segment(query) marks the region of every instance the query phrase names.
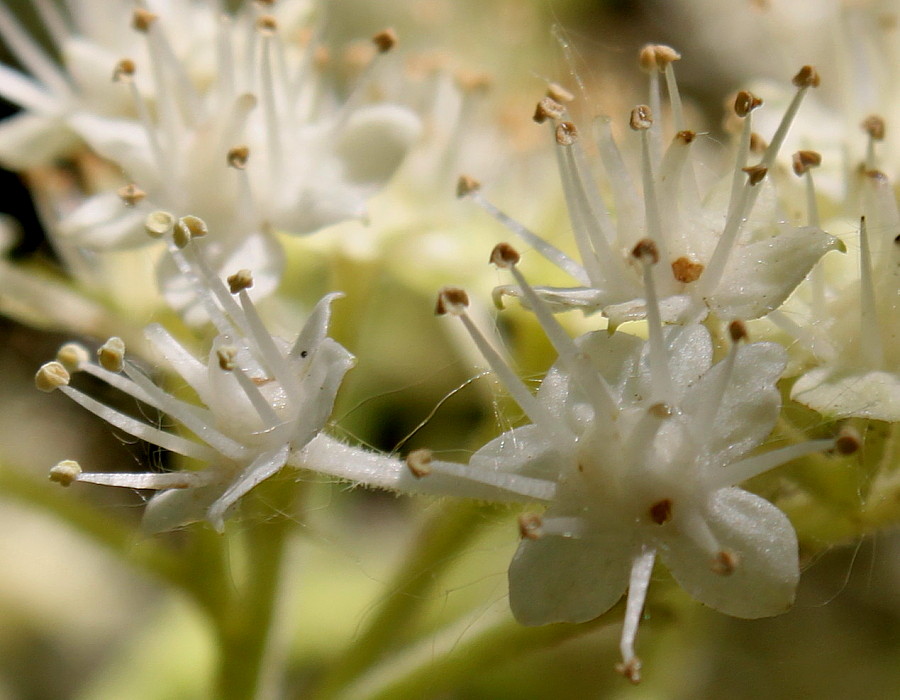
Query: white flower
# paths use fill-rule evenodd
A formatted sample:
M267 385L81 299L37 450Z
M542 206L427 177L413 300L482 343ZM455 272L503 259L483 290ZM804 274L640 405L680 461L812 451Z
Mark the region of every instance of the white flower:
M785 349L774 343L741 344L747 333L741 321L729 325L733 344L725 360L712 364L713 348L708 330L699 325L673 327L664 333L651 277L656 245L647 239L634 250L648 284L649 342L621 333L595 332L572 341L515 267L519 255L505 243L495 248L492 261L511 270L526 301L534 310L560 356L534 397L477 333L472 333L489 363L533 423L508 431L478 451L469 466L556 484L545 515L521 518L523 540L509 570L510 602L515 617L525 625L588 621L607 611L628 588L627 609L621 644L623 673L637 682L640 664L634 653L634 641L654 561L658 554L682 587L697 600L731 616L753 618L780 614L791 606L799 575L797 539L789 520L768 501L734 486L793 458L836 446L850 453L858 440L849 434L839 441L819 440L748 456L771 433L780 409L780 395L775 385L786 363ZM470 325L459 290L444 290L440 306Z
M653 239L665 264L654 271L664 320L685 323L700 321L711 311L721 318L758 318L779 307L824 252L840 247L839 241L814 227L796 228L782 222L767 177L805 93L820 81L814 69L806 65L794 78L796 94L758 164L750 166L747 158L760 147L752 145L751 112L762 104L749 92L739 93L734 109L744 123L734 167L701 198L692 146L698 134L685 128L672 65L680 56L667 46L647 46L640 57L651 78L650 107L643 105L632 110L630 126L640 137L642 194L638 193L611 134L608 118L598 124L598 149L615 203L615 219L600 194L577 129L569 120L565 105L547 97L539 103L535 120L550 123L556 139L561 178L580 258L578 262L504 215L471 186L462 190L582 286L571 288L538 288L539 293L558 310L579 308L588 313L602 311L612 326L646 316L646 301L641 272L629 254L638 239ZM666 76L676 134L663 154L658 85L660 72ZM515 287L501 287L496 294L521 295Z

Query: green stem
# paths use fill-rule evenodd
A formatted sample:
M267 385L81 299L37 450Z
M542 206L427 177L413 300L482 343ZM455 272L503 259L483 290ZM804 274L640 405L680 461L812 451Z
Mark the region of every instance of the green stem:
M458 503L454 502L437 509L423 524L404 561L393 578L388 595L380 604L355 642L346 652L326 673L312 697L320 698L347 697L342 690L360 672L383 656L390 653L390 649L408 640L413 620L429 598L429 592L440 580L442 571L456 560L456 556L480 531L479 525L485 523L489 507L474 503Z

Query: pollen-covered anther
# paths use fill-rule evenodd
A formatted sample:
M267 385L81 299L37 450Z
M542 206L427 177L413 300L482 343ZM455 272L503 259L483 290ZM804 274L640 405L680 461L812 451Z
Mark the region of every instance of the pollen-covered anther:
M768 170L765 166L761 164L756 165L743 168L742 169L748 176L748 183L752 186L754 186L763 180L767 174Z
M533 117L533 121L539 124L545 123L548 120L561 120L565 113L565 107L560 103L549 97L544 97L537 103Z
M672 513L673 505L672 500L668 498L664 498L652 505L649 509L650 518L655 524L662 525L668 522L672 519Z
M877 115L869 115L861 124L862 128L873 141L882 141L885 137L885 131L886 129L884 119Z
M231 275L226 279L231 294L236 294L253 286L253 279L251 271L248 269L242 269Z
M490 262L500 269L507 269L516 265L520 259L520 255L516 249L511 245L505 242L501 242L495 246L490 255Z
M60 387L68 385L70 380L70 374L60 362L56 361L52 361L44 364L40 367L35 376L35 384L37 389L44 392L51 392Z
M805 174L810 168L819 167L821 164L821 154L815 151L809 150L802 150L794 153L792 157L792 165L794 173L798 176Z
M576 127L572 122L564 121L557 125L555 133L555 137L558 144L564 146L571 146L578 140L578 131Z
M79 370L82 365L90 361L90 355L87 349L83 346L77 343L65 343L57 352L56 360L63 365L68 372L73 373Z
M631 129L637 131L650 129L653 122L653 116L650 107L646 105L638 105L631 110L629 125Z
M714 573L721 576L728 576L734 573L739 564L739 558L736 553L726 550L722 550L716 554L710 567Z
M746 341L749 336L746 325L742 320L737 320L737 319L730 322L728 327L729 336L733 344L742 341Z
M132 79L136 71L136 65L134 61L127 58L125 58L118 61L115 66L113 71L112 78L113 82L126 82Z
M132 207L136 205L146 198L146 192L145 192L132 183L124 186L117 190L117 194L122 201L128 206Z
M639 53L639 64L642 69L649 72L655 69L661 71L665 70L666 66L675 61L680 60L681 54L669 46L660 44L650 44L643 46Z
M745 117L751 112L763 104L763 100L752 93L748 91L739 91L735 97L734 104L734 111L737 116L741 118Z
M550 83L547 87L546 96L558 103L568 103L574 101L575 97L574 94L562 86L556 83Z
M229 167L241 170L245 168L249 159L250 151L249 147L245 145L241 145L230 148L227 153L226 160Z
M684 283L690 283L695 281L701 276L705 266L701 263L693 261L686 256L682 256L673 261L671 265L674 277L678 281Z
M641 663L639 659L635 657L626 662L617 664L615 668L617 672L624 676L629 682L635 685L639 684L641 679L640 673L641 667Z
M662 402L651 405L648 409L648 413L657 418L662 419L666 419L671 418L674 414L673 408L669 404Z
M415 478L420 478L425 477L432 473L431 464L433 457L431 450L423 448L412 451L406 456L406 465Z
M173 239L176 245L179 249L186 247L191 240L202 237L208 234L208 228L204 220L192 215L188 215L178 219L173 230Z
M149 31L153 23L158 19L158 15L143 8L138 8L134 10L132 17L132 27L136 30L145 33Z
M457 181L456 194L459 199L479 190L481 186L480 182L473 178L467 175L461 175Z
M643 263L653 264L657 264L659 260L659 252L656 244L651 238L644 238L639 241L632 250L632 256Z
M113 336L108 339L97 351L98 360L101 366L111 372L121 372L124 366L125 344L121 338Z
M272 36L278 31L278 23L276 17L266 14L258 17L256 21L256 28L265 36Z
M239 350L234 346L223 346L217 349L216 354L219 366L224 371L233 371L235 367L235 360Z
M146 218L144 224L145 231L151 238L161 238L173 232L176 220L171 213L160 210L151 213Z
M63 460L49 470L49 479L54 482L59 483L62 487L67 487L77 480L82 471L79 463L73 460Z
M391 50L398 43L398 37L394 29L390 28L387 28L375 34L372 38L372 42L380 53L385 53Z
M797 88L818 87L820 84L820 77L816 70L812 65L804 65L792 79L792 84Z
M532 513L527 513L519 515L518 522L519 534L522 539L535 540L540 539L543 535L543 519L540 514Z
M842 456L848 456L857 452L862 446L862 440L860 435L857 430L850 426L844 426L841 430L835 442L835 451Z
M448 286L441 289L438 294L435 310L435 315L444 315L448 314L456 316L462 315L469 304L469 299L467 293L462 288Z
M675 140L685 145L692 143L695 139L697 135L695 131L691 130L683 130L678 132L675 136Z

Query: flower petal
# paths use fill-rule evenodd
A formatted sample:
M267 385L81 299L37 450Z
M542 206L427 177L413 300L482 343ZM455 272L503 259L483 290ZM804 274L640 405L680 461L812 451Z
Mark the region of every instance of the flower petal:
M822 367L811 371L804 375L794 384L791 395L793 399L829 417L863 417L893 422L900 421L900 378L897 374L883 371L843 371L830 367Z
M409 110L396 105L383 104L357 109L339 129L335 153L343 163L345 177L355 185L377 188L386 183L392 176L421 132L420 120Z

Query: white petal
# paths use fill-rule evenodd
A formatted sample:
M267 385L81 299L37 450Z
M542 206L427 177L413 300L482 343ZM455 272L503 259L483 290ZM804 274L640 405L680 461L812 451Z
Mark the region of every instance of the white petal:
M73 148L77 141L76 135L66 127L64 121L58 117L22 112L0 122L0 163L11 170L22 170L45 164L60 155Z
M509 472L525 476L551 480L555 481L559 477L561 466L564 462L537 426L527 425L506 432L485 445L472 456L469 463L471 467L482 470Z
M143 532L149 535L170 531L188 524L205 520L209 508L221 495L228 485L228 481L221 481L202 487L162 491L153 496L146 505L141 525Z
M830 367L822 367L811 371L804 375L794 384L791 395L793 399L829 417L863 417L892 422L900 421L900 376L895 373L880 371L843 371Z
M40 85L29 77L5 65L0 64L0 94L7 100L27 110L38 111L44 113L58 111L62 103Z
M587 315L597 312L609 302L610 294L600 289L581 287L566 288L562 287L534 287L535 291L548 305L554 313L560 313L574 309L578 309ZM516 297L525 308L530 308L522 297L520 289L514 285L504 285L495 288L493 292L495 299L500 299L504 296Z
M647 315L646 302L642 297L624 302L606 306L603 310L604 315L608 317L610 326L614 328L628 321L643 320ZM659 299L660 312L662 321L666 323L681 322L686 316L690 317L695 311L695 306L688 295L675 295ZM698 318L688 318L692 322L698 322L702 320L702 315Z
M377 188L386 183L392 176L421 132L421 124L414 113L398 105L384 104L361 108L355 111L337 133L336 155L343 161L345 177L354 184Z
M289 446L283 445L277 449L261 454L233 480L225 491L209 508L206 517L215 530L221 533L224 529L224 517L228 510L241 498L256 486L276 473L285 465L288 456Z
M319 346L327 335L331 314L331 306L332 302L345 296L341 293L332 293L326 295L318 302L308 318L297 338L290 352L293 359L305 358Z
M793 603L799 577L798 546L795 531L786 516L768 501L738 488L726 488L715 492L710 499L706 522L722 550L736 556L736 568L729 576L714 572L711 553L686 537L676 535L661 540L660 555L679 584L697 600L725 614L743 618L756 618L777 615L788 610Z
M119 196L112 192L105 192L91 197L62 220L59 225L59 235L70 238L78 246L94 249L125 249L149 244L151 240L145 231L144 226L147 211L139 207L127 207Z
M325 425L331 415L336 396L345 375L355 364L355 357L331 338L325 338L315 352L303 380L302 387L304 399L300 408L301 413L296 425L292 441L293 448L299 449L313 438Z

